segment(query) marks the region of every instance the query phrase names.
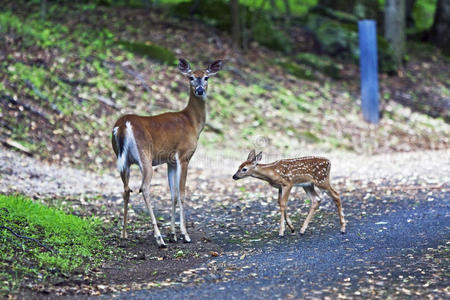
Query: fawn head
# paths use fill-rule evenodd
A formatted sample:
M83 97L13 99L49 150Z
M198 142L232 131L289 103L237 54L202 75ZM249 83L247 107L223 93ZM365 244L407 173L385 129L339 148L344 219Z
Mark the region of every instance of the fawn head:
M235 180L241 179L245 177L251 176L254 172L256 166L257 166L260 161L262 157L262 152L256 155L255 150L251 150L249 154L247 160L240 165L237 172L231 177Z
M178 67L181 73L187 77L188 77L190 84L191 93L198 97L205 99L206 97L209 76L215 75L222 67L222 60L217 60L212 63L208 68L204 70L200 70L192 71L189 63L184 59L180 57Z

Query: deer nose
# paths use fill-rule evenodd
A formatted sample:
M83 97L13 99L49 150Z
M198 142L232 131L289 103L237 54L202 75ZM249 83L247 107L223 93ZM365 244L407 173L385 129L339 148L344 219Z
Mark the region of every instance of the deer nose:
M235 173L232 178L235 180L238 180L239 179L237 175Z
M203 95L205 91L203 88L204 87L200 87L196 88L196 94L199 95Z

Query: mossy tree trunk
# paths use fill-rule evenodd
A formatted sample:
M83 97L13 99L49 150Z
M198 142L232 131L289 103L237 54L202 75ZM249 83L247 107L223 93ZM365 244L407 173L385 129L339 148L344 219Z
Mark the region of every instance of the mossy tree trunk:
M438 46L443 49L444 54L450 55L450 0L438 0L437 6L436 8L434 22L430 33L431 41Z
M385 7L385 11L384 34L386 39L389 43L393 51L394 57L395 62L397 66L401 66L402 59L405 49L406 38L405 31L405 0L386 0Z

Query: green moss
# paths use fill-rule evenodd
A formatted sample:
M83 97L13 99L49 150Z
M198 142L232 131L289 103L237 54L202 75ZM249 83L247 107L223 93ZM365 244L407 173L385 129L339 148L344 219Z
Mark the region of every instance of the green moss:
M72 215L67 214L59 210L41 205L21 196L10 196L0 195L0 226L6 226L18 234L36 239L48 247L48 250L34 242L18 238L5 228L0 228L0 282L9 282L7 290L13 289L24 277L37 278L36 274L43 278L77 270L88 270L98 265L110 250L105 252L100 237L97 233L101 223L95 218L85 219Z
M145 56L165 64L172 65L176 64L176 56L170 49L154 44L137 42L121 41L116 42L127 50L133 53Z
M306 68L294 62L286 61L278 61L277 64L279 65L286 71L290 74L298 78L303 79L312 80L316 79L315 75L314 74L310 69Z
M322 73L332 78L339 79L340 75L341 66L330 58L326 56L320 56L310 53L301 53L296 56L296 58L299 62L309 66Z

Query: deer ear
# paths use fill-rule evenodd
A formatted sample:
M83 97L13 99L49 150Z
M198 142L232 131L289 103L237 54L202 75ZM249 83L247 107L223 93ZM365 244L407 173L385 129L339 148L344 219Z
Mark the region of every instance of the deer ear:
M206 71L209 76L216 74L217 72L221 70L222 66L222 60L216 60L210 65Z
M255 159L255 163L259 163L261 161L262 157L262 152L260 152L260 153L256 155Z
M180 58L179 61L178 68L183 75L190 75L192 71L190 65L187 60L183 59L185 58Z
M251 150L249 154L248 153L248 157L247 160L251 162L255 160L255 150Z

